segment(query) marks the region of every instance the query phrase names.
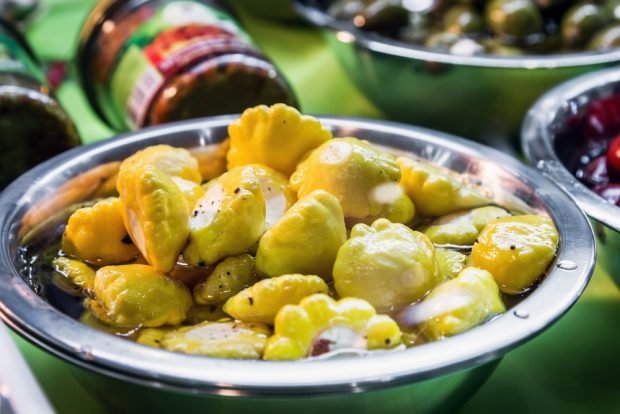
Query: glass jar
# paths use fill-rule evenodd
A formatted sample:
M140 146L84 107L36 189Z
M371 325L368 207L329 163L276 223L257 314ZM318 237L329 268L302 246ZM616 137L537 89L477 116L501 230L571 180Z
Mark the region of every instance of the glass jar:
M273 104L279 102L295 105L296 101L287 83L275 67L257 48L224 7L212 0L103 0L93 10L87 19L81 33L77 60L78 72L83 87L94 110L111 126L119 130L130 129L203 116L237 113L257 104Z
M39 0L0 0L0 18L13 22L20 22L25 20L34 14L34 13L38 8L40 4Z
M17 30L7 22L0 19L0 189L3 188L19 175L37 164L57 154L80 144L79 136L71 120L51 95L45 81L43 73L26 42Z

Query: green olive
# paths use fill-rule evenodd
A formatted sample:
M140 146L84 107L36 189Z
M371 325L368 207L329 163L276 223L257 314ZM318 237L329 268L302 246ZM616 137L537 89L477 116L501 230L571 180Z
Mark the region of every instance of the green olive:
M562 19L561 24L561 34L564 45L569 48L579 48L586 44L596 32L600 30L609 20L607 12L604 7L591 3L578 3L568 10Z
M615 20L620 20L620 0L607 0L604 5L609 15L609 17Z
M425 45L428 49L433 49L441 51L449 51L452 46L460 39L460 36L453 33L447 32L439 32L431 34L426 40Z
M474 8L482 9L484 4L485 4L486 0L432 0L433 5L424 9L428 11L435 15L439 16L443 14L452 7L456 5L461 5L469 7ZM421 1L411 0L403 3L416 3L425 4L430 3L427 1Z
M354 25L360 28L377 32L382 35L437 51L464 56L487 54L503 56L539 55L564 53L587 49L606 49L617 47L616 31L606 26L620 22L620 0L429 0L425 1L383 0L335 0L329 3L328 12L331 16L341 19L352 19Z
M562 39L559 33L555 33L549 35L541 36L534 41L524 46L524 49L530 54L535 54L556 53L560 52L563 47L562 43Z
M458 34L468 33L469 34L478 33L484 31L484 21L480 15L471 7L462 5L458 5L450 8L445 14L443 20L445 31Z
M513 43L527 43L529 38L534 35L538 35L543 32L543 20L540 11L531 0L493 0L486 6L486 20L488 25L493 32L498 35L509 40Z
M616 25L609 26L601 30L594 35L588 45L588 49L597 50L601 50L620 47L620 24L614 24Z
M357 15L353 20L354 24L359 27L368 30L384 31L388 32L396 30L397 31L401 28L407 25L409 18L409 14L408 10L404 8L399 0L376 0L368 5L361 14Z
M516 46L506 45L502 43L499 39L493 38L489 39L483 43L487 53L499 56L509 57L512 56L519 56L525 53L522 49Z
M418 13L411 13L409 17L409 23L401 30L399 35L402 40L410 43L423 44L425 40L430 34L433 26L433 22L428 14Z

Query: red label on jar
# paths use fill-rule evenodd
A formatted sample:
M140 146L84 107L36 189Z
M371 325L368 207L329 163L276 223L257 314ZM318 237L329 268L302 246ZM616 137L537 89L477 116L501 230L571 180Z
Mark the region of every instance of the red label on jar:
M168 77L181 69L207 57L233 50L241 52L250 52L254 51L246 42L237 38L235 34L214 26L203 26L194 24L194 25L178 27L161 33L154 41L144 48L144 53L165 77Z

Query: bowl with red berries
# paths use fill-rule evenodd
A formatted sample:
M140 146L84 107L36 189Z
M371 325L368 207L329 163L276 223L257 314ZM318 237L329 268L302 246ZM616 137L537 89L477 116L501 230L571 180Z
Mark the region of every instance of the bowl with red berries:
M570 194L591 218L597 237L600 262L620 287L620 68L611 68L576 78L549 91L537 101L527 114L522 127L522 146L528 160Z

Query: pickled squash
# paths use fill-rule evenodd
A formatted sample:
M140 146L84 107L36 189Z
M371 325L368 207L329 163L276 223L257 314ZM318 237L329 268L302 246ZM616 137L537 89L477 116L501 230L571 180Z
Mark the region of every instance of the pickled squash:
M202 282L195 286L193 294L195 302L198 304L205 305L222 303L245 288L253 284L255 277L254 258L248 254L241 254L243 255L229 257L225 259L217 265L211 274Z
M513 294L517 294L527 291L543 274L555 256L558 243L558 233L552 221L549 217L537 215L522 215L493 220L486 225L478 237L478 241L474 246L472 252L472 265L489 271L497 282L502 292Z
M410 322L415 321L420 325L420 330L428 339L435 340L461 333L470 329L480 324L490 317L505 311L505 307L501 299L498 286L490 273L484 270L472 267L467 267L457 277L444 283L437 287L419 304L414 306L409 314Z
M293 274L284 275L260 281L250 287L243 290L229 299L224 306L224 311L236 319L246 322L255 322L272 324L279 309L288 304L295 304L305 297L317 293L328 293L328 287L322 279L314 275L306 275Z
M212 322L207 321L194 326L184 327L164 333L158 342L161 347L170 351L224 358L243 359L261 359L267 338L271 335L270 329L265 325L253 323L242 323L230 321Z
M342 297L356 297L366 300L381 312L402 307L423 298L440 280L435 268L434 247L426 236L403 225L391 223L385 219L379 219L370 226L359 224L353 227L350 238L339 250L334 266L333 273L336 291Z
M339 249L346 240L347 236L342 209L337 199L326 191L318 190L301 199L286 212L283 218L264 234L259 243L256 259L257 270L260 274L271 277L290 273L315 274L326 280L332 280L331 272Z
M309 154L308 158L301 162L290 180L291 186L298 193L298 197L302 198L319 189L325 190L335 196L341 204L345 218L362 219L375 216L386 210L386 205L393 203L403 203L401 192L390 191L390 188L398 188L398 183L400 179L400 170L393 157L378 150L366 141L351 137L330 140ZM386 201L385 193L391 197ZM405 218L410 220L408 213Z
M123 161L121 168L127 170L134 169L142 165L150 164L156 167L165 174L171 177L178 177L185 180L199 184L202 179L197 160L185 149L162 144L147 147L137 152Z
M170 177L151 164L146 164L136 167L123 163L120 170L117 185L123 207L121 211L124 223L133 241L147 261L159 271L168 272L173 269L189 234L189 226L188 207L182 192Z
M281 104L277 104L269 107L263 105L245 110L240 118L229 125L230 147L227 157L229 169L243 165L258 163L272 168L288 176L295 170L297 164L307 152L317 147L332 137L330 131L323 127L318 120L310 116L301 115L297 110L289 106Z
M278 312L275 322L275 334L267 341L264 358L268 360L294 360L310 356L316 356L343 348L351 348L372 350L393 348L401 344L402 334L396 322L386 315L378 315L368 302L355 298L345 298L337 301L324 294L315 294L304 299L297 305L287 305Z
M151 266L143 265L105 266L96 272L93 291L94 298L88 300L89 306L95 315L106 324L119 327L157 327L165 325L175 325L181 323L186 317L192 302L191 295L188 288L183 284L171 279Z
M98 202L91 207L87 207L76 210L70 217L64 232L62 240L62 249L68 255L99 266L104 265L127 263L138 256L138 250L131 240L123 222L122 214L123 204L118 198L108 198Z
M260 181L252 167L238 167L211 181L208 186L204 196L197 202L191 215L189 242L183 253L183 257L187 263L193 266L213 264L226 257L248 252L258 241L265 229L266 209L265 199L261 188Z
M402 173L401 184L407 194L413 201L418 212L425 216L436 217L456 212L464 209L482 206L489 204L489 198L482 191L468 183L463 177L454 172L431 164L422 160L416 160L400 156L397 161Z

